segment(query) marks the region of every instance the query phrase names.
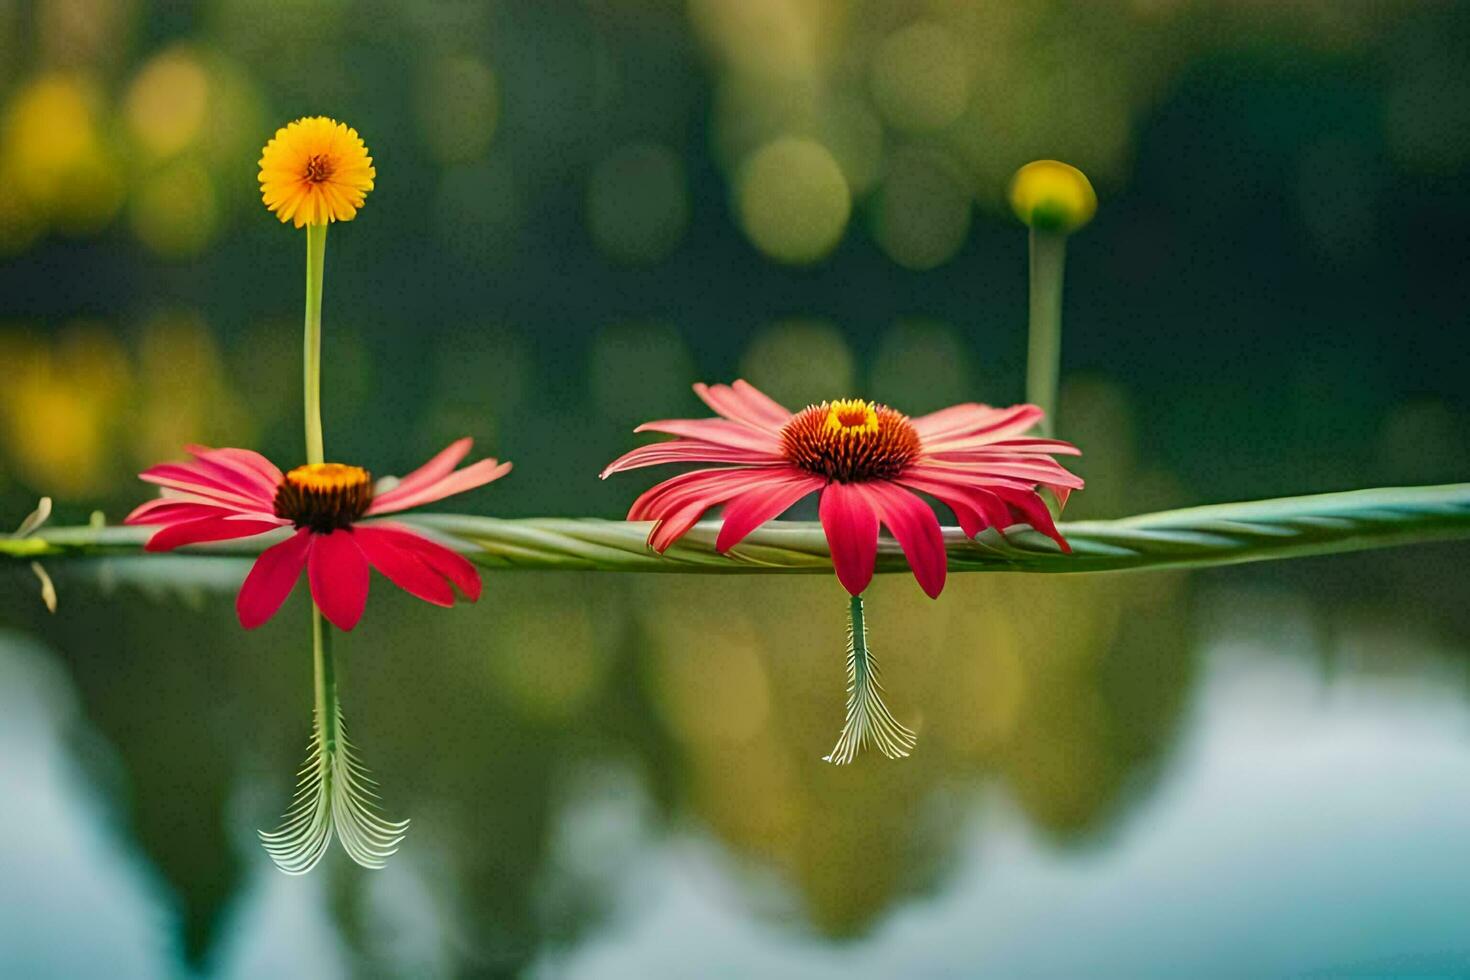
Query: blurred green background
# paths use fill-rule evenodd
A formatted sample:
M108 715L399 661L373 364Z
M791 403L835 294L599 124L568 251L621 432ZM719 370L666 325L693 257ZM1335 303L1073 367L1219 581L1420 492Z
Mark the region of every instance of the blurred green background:
M301 456L299 350L304 237L264 212L254 178L260 146L290 118L329 113L362 132L379 172L364 212L328 236L324 379L328 456L399 474L460 434L517 465L512 477L446 505L460 511L617 517L653 476L594 479L648 417L704 414L687 385L744 376L791 406L863 392L915 414L960 400L1019 401L1025 350L1025 235L1003 206L1006 178L1030 158L1059 157L1091 175L1102 206L1069 250L1060 432L1086 451L1070 517L1114 516L1177 504L1467 478L1470 356L1470 5L1137 0L1090 4L800 0L364 3L347 0L40 0L0 4L0 514L18 520L46 493L63 523L122 514L148 493L133 474L191 441L257 447L284 465ZM311 879L279 877L252 840L283 809L310 719L304 600L248 636L232 620L233 564L212 581L114 586L107 571L56 568L62 611L47 617L26 569L0 569L0 969L8 975L636 975L1229 974L1470 970L1463 838L1470 794L1470 612L1460 547L1206 572L1075 579L958 575L936 604L899 576L875 585L870 610L895 712L922 731L913 760L822 765L841 715L842 591L832 582L490 574L481 604L443 614L379 587L362 628L342 643L346 715L394 815L414 818L406 849L385 873L363 873L335 853Z

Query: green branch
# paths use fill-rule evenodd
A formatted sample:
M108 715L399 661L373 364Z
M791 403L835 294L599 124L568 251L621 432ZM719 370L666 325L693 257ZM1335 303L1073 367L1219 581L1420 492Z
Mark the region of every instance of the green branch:
M1051 540L1023 526L1002 534L988 530L971 542L956 527L944 530L951 572L1010 571L1062 573L1215 565L1351 551L1470 537L1470 483L1434 487L1377 489L1198 507L1113 520L1064 523L1061 527L1074 552L1064 555ZM702 522L660 557L646 548L647 524L572 518L501 519L466 515L421 514L400 518L489 568L718 573L831 572L824 534L816 523L779 521L765 525L725 556L714 551L717 523ZM44 528L21 540L0 538L0 556L26 561L138 554L151 529L122 527ZM277 537L270 536L187 549L192 555L252 556ZM908 565L896 543L886 536L879 542L878 571L906 571Z

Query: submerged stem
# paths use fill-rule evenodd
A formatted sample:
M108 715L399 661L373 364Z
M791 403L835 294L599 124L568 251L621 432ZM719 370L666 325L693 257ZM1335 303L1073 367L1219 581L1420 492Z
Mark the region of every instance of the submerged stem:
M323 433L321 411L320 357L321 351L321 314L324 274L324 259L327 229L327 224L309 224L307 228L307 249L304 354L305 429L308 463L324 463Z
M325 755L330 755L337 747L339 718L335 668L331 645L330 627L325 623L320 610L313 604L312 621L315 693L315 708L319 749Z
M1060 232L1032 229L1030 233L1029 264L1030 291L1028 356L1026 390L1027 401L1042 408L1045 414L1039 426L1042 433L1049 437L1055 430L1055 417L1060 365L1063 285L1065 260L1066 235Z
M258 834L264 847L277 867L289 875L307 874L322 859L335 836L353 862L370 869L381 868L401 844L410 822L388 820L379 814L374 782L344 732L331 646L331 631L318 610L313 609L313 639L315 686L315 716L308 758L299 775L297 791L278 829Z
M849 605L847 668L848 697L844 725L834 748L823 760L840 765L849 764L870 741L889 759L908 757L916 743L916 734L898 722L891 713L883 699L879 668L869 648L863 602L860 595L853 595Z

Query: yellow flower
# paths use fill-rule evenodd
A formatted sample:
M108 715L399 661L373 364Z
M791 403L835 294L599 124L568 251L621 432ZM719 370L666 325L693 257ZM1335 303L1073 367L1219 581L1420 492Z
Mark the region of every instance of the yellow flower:
M1036 230L1071 233L1090 221L1097 208L1096 195L1087 177L1075 167L1053 160L1036 160L1020 168L1013 177L1010 188L1010 203L1017 217Z
M364 203L366 194L373 189L376 172L366 147L356 130L326 117L301 118L279 130L263 149L258 177L265 205L284 223L290 221L297 226L351 220Z

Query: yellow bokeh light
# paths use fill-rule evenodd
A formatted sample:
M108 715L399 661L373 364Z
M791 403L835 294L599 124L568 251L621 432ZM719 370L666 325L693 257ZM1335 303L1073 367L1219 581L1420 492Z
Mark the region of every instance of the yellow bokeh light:
M807 264L825 257L840 241L851 213L851 196L846 180L831 153L822 144L810 139L788 137L772 141L751 155L741 167L736 190L738 211L745 234L764 253L782 263Z
M38 77L18 92L9 105L0 132L0 170L13 180L15 189L37 210L67 231L76 233L92 233L109 223L122 203L123 183L115 158L101 136L99 125L101 99L96 85L80 75L55 74Z
M132 82L124 99L123 110L131 134L146 154L156 158L164 158L179 153L197 140L205 124L210 100L210 79L199 58L186 48L174 48L156 55L145 63Z
M53 344L31 334L15 330L0 332L0 362L6 367L6 384L0 387L0 414L8 457L21 479L40 492L61 496L85 496L103 493L114 479L120 479L114 445L124 404L131 387L131 373L125 352L107 328L89 324L68 327Z
M933 130L952 124L965 110L970 94L970 71L965 50L955 39L953 29L932 21L920 21L895 32L884 40L875 53L871 71L871 82L874 99L885 120L895 128L909 130Z

